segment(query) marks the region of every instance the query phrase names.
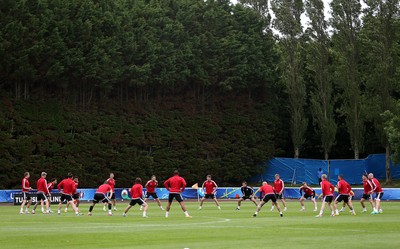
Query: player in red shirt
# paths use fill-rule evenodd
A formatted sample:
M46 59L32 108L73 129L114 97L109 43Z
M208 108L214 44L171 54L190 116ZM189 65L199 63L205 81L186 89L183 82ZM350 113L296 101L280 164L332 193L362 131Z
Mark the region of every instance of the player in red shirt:
M316 212L318 210L317 207L317 203L315 199L315 190L312 188L308 186L306 182L303 182L301 187L299 189L301 197L299 201L302 207L300 211L305 211L304 200L307 200L309 197L314 204L314 210L312 211ZM303 193L304 190L304 195Z
M29 180L30 176L29 172L25 172L24 174L24 178L22 180L22 189L23 199L20 210L20 214L29 214L29 207L30 207L32 202L31 197L29 193L30 189L31 190L33 189L30 187ZM24 206L25 208L25 213L24 210Z
M65 201L70 204L75 212L76 215L78 216L82 215L79 211L74 202L72 196L75 192L76 187L75 183L72 179L73 177L72 173L68 173L68 174L67 178L61 181L57 186L58 190L60 191L61 195L60 201L58 207L58 215L62 214L61 213L62 203Z
M183 178L179 176L179 173L176 169L173 173L173 176L168 179L164 183L165 188L171 193L169 193L168 204L166 209L166 213L165 217L168 218L171 205L174 198L178 201L184 213L186 218L191 218L184 204L183 198L182 198L181 194L184 190L186 186L186 182Z
M75 191L72 196L73 200L74 198L74 203L75 203L77 208L79 207L80 201L80 193L78 191L79 181L78 177L74 177L73 180L75 184ZM64 211L64 212L68 212L68 209L69 203L67 203L66 207Z
M115 188L115 184L114 173L110 173L110 175L108 179L105 181L111 186L113 193L110 199L112 203L114 210L115 211L117 211L116 205ZM107 203L105 203L103 209L105 211L106 211L106 207Z
M273 205L275 205L280 214L281 217L283 217L283 214L279 205L279 203L277 203L277 200L275 192L272 186L270 185L265 181L264 181L262 185L259 189L259 190L263 195L264 196L262 200L257 207L257 208L254 214L253 213L253 217L256 217L263 206L266 203L270 200L272 201Z
M375 208L371 214L376 214L381 213L383 212L381 208L380 202L382 198L384 193L382 189L379 181L375 178L374 177L373 173L370 173L368 176L370 182L372 186L372 190L370 192L371 196L374 193L376 193L375 200Z
M49 201L48 204L49 202L49 212L52 213L53 213L51 209L51 193L53 189L55 186L56 183L57 185L57 180L56 178L52 178L51 183L50 181L47 185L47 187L49 191L49 195L47 197Z
M46 178L47 174L46 172L42 172L41 174L41 178L37 181L37 201L32 210L32 214L35 214L35 210L39 203L39 201L41 205L41 209L42 213L49 214L49 201L47 197L50 193L48 189L47 184ZM44 203L46 206L46 212L44 209Z
M328 181L327 180L327 175L325 174L324 173L321 177L322 181L321 182L321 186L322 194L324 197L323 202L321 207L320 212L316 217L318 218L322 217L326 204L327 202L331 212L331 216L335 216L334 210L331 204L332 204L334 191L334 186Z
M284 184L283 180L280 179L280 175L279 174L275 174L274 188L273 186L273 188L276 194L276 198L281 200L282 203L284 207L284 210L282 211L287 211L287 207L285 202L283 194L284 190ZM274 209L274 203L272 203L271 211L275 210Z
M356 214L351 201L349 198L349 197L351 190L351 186L344 180L343 175L339 175L338 178L337 188L338 190L338 195L335 200L334 204L335 210L336 215L339 215L339 210L338 212L337 204L342 201L344 201L345 205L346 203L350 209L352 215L354 215Z
M135 179L135 183L131 188L131 200L129 204L126 208L123 213L123 217L126 217L126 213L130 210L131 207L137 204L143 207L143 218L147 218L148 217L146 213L147 213L148 206L146 202L142 199L143 193L142 181L141 178L137 178Z
M369 201L371 205L373 210L375 210L375 207L371 193L373 186L371 182L369 181L368 176L366 174L362 176L364 192L363 191L363 195L360 201L361 206L363 207L363 211L361 212L367 212L367 210L364 203L366 199L367 200Z
M152 175L150 180L145 184L146 191L146 195L144 201L145 202L147 203L148 198L151 196L157 203L161 210L164 210L160 201L157 195L156 190L157 185L158 187L158 182L155 175ZM143 208L143 206L141 206L140 209L141 211Z
M215 194L217 190L218 187L216 183L212 180L211 175L207 175L207 180L203 182L202 187L203 192L204 190L205 195L202 197L199 208L201 211L204 200L210 198L214 200L219 210L221 209L218 201Z
M89 208L89 211L88 216L92 216L92 211L95 205L101 201L102 202L108 204L108 215L111 216L112 216L112 203L110 199L113 193L112 187L109 185L107 181L105 181L104 184L100 185L96 191L91 205Z

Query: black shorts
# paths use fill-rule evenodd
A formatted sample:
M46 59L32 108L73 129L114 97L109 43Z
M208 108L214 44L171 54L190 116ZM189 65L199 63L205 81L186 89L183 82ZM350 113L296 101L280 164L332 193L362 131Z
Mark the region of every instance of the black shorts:
M283 194L275 194L276 199L284 199Z
M115 194L114 191L110 199L111 200L115 200L116 198L115 199Z
M109 199L105 194L101 193L95 193L93 200L93 203L99 203L100 201L104 203L109 203L110 201Z
M170 204L173 200L175 198L179 203L183 201L183 199L181 195L182 194L174 193L170 193L169 196L168 201Z
M380 192L382 193L376 193L375 200L381 200L383 196L384 192Z
M372 200L372 198L371 194L363 194L362 199L369 200L371 198Z
M27 201L31 200L31 196L30 193L26 192L21 193L23 194L23 200L27 200Z
M66 200L68 202L73 201L73 199L71 195L63 194L61 194L60 202L64 202Z
M312 199L316 197L315 196L314 194L312 195L310 195L305 194L304 193L303 198L307 199L310 198Z
M205 194L204 197L206 199L210 198L213 199L215 198L215 194Z
M242 196L241 198L244 200L249 199L253 198L251 197L253 196Z
M263 199L264 202L268 202L270 199L273 203L277 203L275 202L277 201L276 194L268 194L264 196Z
M145 198L149 198L150 196L154 198L154 199L158 199L158 197L156 193L151 193L147 192Z
M323 200L323 202L331 203L333 200L333 196L325 196Z
M76 193L75 194L74 193L72 197L74 198L72 199L79 200L80 198L80 193Z
M336 197L335 201L339 202L344 201L344 203L348 203L349 199L349 195L340 194Z
M40 200L47 201L47 199L46 195L42 192L38 192L37 195L37 202L42 201Z
M143 201L140 197L139 199L133 199L131 200L129 205L132 206L136 205L134 204L143 205L145 203L144 200Z

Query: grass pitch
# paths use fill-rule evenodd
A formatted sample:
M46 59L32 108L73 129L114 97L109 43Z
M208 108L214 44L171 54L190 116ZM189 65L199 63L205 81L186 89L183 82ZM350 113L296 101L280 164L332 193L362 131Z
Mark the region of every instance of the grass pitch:
M141 213L136 205L130 210L127 217L122 217L122 211L127 204L126 202L117 204L118 210L110 218L102 209L102 205L97 205L91 217L87 216L88 204L81 205L80 209L85 215L77 218L71 210L67 213L46 215L40 213L40 207L36 215L19 215L19 206L0 206L0 248L25 248L40 247L65 248L179 248L285 248L398 248L399 244L400 224L400 202L383 202L384 214L370 215L370 206L368 213L362 213L359 203L355 202L357 216L351 216L347 209L338 217L329 217L329 212L325 213L323 218L315 218L316 212L313 212L311 202L306 203L307 212L299 212L300 206L298 202L292 201L288 203L288 211L284 212L284 218L279 217L278 211L270 212L270 203L267 203L256 218L251 217L255 210L255 205L248 201L242 203L242 208L239 212L235 210L237 202L221 202L222 210L218 210L213 202L205 202L202 210L198 210L198 202L186 202L189 213L194 217L190 219L185 218L178 204L174 202L168 219L165 218L165 212L158 209L154 202L150 202L147 219L141 217Z

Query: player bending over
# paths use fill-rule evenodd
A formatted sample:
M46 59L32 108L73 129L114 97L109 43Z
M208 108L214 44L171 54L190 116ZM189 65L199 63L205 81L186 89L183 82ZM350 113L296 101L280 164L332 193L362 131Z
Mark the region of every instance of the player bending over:
M98 189L96 191L91 205L89 208L88 216L92 216L92 211L95 205L100 202L108 204L108 215L111 216L112 216L112 204L110 199L111 195L112 197L113 191L110 185L106 182L103 183L105 184L100 185Z
M370 181L372 185L372 189L370 192L371 196L374 193L376 193L375 200L375 208L371 214L376 214L381 213L383 212L381 208L380 202L384 194L384 193L381 187L380 182L376 179L372 173L371 172L368 176L369 180Z
M22 180L22 189L23 199L20 210L20 214L29 214L29 208L32 202L31 197L29 191L32 190L29 183L30 174L29 172L25 172L24 174L24 178ZM24 206L25 208L25 213L24 210Z
M179 173L176 169L173 173L173 174L174 175L164 182L165 189L166 188L170 193L169 192L168 204L166 208L166 213L165 217L168 218L170 209L173 199L176 199L179 203L184 213L186 218L191 218L186 208L182 197L181 194L184 190L186 186L186 182L183 178L179 176Z
M339 215L339 210L338 212L337 204L342 201L344 201L345 204L347 204L350 210L352 215L356 215L356 214L351 201L349 198L349 197L351 190L351 186L344 180L343 175L339 175L338 178L337 188L338 190L338 195L335 200L334 204L335 210L336 215Z
M73 197L75 203L77 208L79 207L80 201L80 195L78 191L79 181L78 177L74 177L73 180L75 183L75 191L72 197ZM68 209L69 203L67 203L66 207L64 211L64 212L68 212Z
M264 181L262 185L259 190L261 192L265 195L260 203L257 207L256 211L253 215L253 217L256 217L263 206L266 203L270 200L272 201L273 205L275 205L280 214L281 217L283 217L283 215L278 202L277 204L277 199L274 191L272 186L268 185L268 183Z
M202 197L199 208L201 211L203 203L206 199L210 198L214 200L219 210L220 209L221 209L218 201L215 194L217 190L218 187L216 183L212 180L211 175L207 175L207 180L203 182L202 187L203 192L204 190L205 195Z
M50 213L49 208L49 199L46 197L50 196L50 193L48 189L47 184L46 178L47 174L46 172L42 172L41 174L41 178L37 181L37 201L33 208L32 213L33 214L35 214L35 210L39 203L39 201L41 205L41 209L42 213L48 214ZM44 205L46 206L46 210L45 212Z
M284 210L282 211L286 211L287 209L287 207L284 198L283 194L284 190L284 184L283 180L280 179L280 175L279 174L275 174L274 188L273 186L273 188L276 194L276 199L280 199L284 207ZM272 203L271 211L275 210L274 209L274 203Z
M363 195L360 201L360 203L363 209L362 213L367 212L367 210L365 204L364 205L365 200L368 200L370 203L373 210L373 211L375 210L375 206L373 200L373 198L371 194L373 187L372 183L369 181L368 177L369 176L365 174L362 176L363 184L363 188L364 190Z
M335 216L334 210L332 206L333 195L334 191L334 187L331 183L327 181L327 175L325 174L324 173L321 177L322 181L321 182L321 186L322 194L324 197L320 211L320 213L315 217L319 218L322 217L326 204L328 203L328 205L331 211L331 216Z
M156 191L156 187L158 186L158 182L155 175L152 175L150 180L145 184L146 191L146 195L144 201L144 202L148 202L147 201L150 196L156 201L158 205L161 210L165 210L164 209L162 206L161 202L158 197ZM143 208L143 206L141 206L140 209L141 211Z
M246 181L244 181L243 180L241 189L242 195L242 196L238 201L238 206L236 210L240 210L241 204L241 202L246 200L249 199L257 206L259 206L258 205L254 197L254 189L249 186L248 186Z
M72 179L73 177L72 173L68 173L68 174L67 178L61 181L57 186L59 191L60 191L61 195L60 201L58 207L58 215L60 215L61 214L62 202L67 201L65 202L70 203L70 204L75 212L76 215L78 216L82 215L79 211L74 202L72 196L75 191L75 183Z
M299 211L305 211L304 200L307 200L309 197L311 200L314 204L314 210L312 211L316 212L318 210L317 205L317 203L315 199L315 190L312 188L308 186L306 182L303 182L302 185L299 190L300 192L301 197L299 201L301 205L301 210ZM304 195L303 193L304 190Z
M135 179L135 183L131 188L131 199L130 203L126 208L123 213L123 217L126 217L126 213L130 210L131 207L137 204L143 207L143 218L148 218L147 213L148 206L146 202L142 199L143 193L143 188L141 184L142 182L141 178L137 178Z

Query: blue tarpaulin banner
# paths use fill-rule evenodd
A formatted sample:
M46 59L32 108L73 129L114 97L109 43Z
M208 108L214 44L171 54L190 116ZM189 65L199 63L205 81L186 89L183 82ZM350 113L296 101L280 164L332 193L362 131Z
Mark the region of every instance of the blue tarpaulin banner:
M361 175L367 173L373 173L376 178L382 180L386 178L385 159L385 154L373 154L364 159L358 160L318 160L304 159L282 158L273 158L264 164L264 171L261 175L253 177L251 180L254 182L260 182L264 180L273 181L276 173L280 174L281 179L285 182L288 183L300 184L302 182L306 182L309 184L318 184L318 179L317 172L320 167L324 173L328 175L329 179L333 184L337 184L337 177L339 174L343 174L346 181L352 184L361 184L362 180ZM395 165L391 162L390 166L391 170L392 179L400 179L400 165Z

